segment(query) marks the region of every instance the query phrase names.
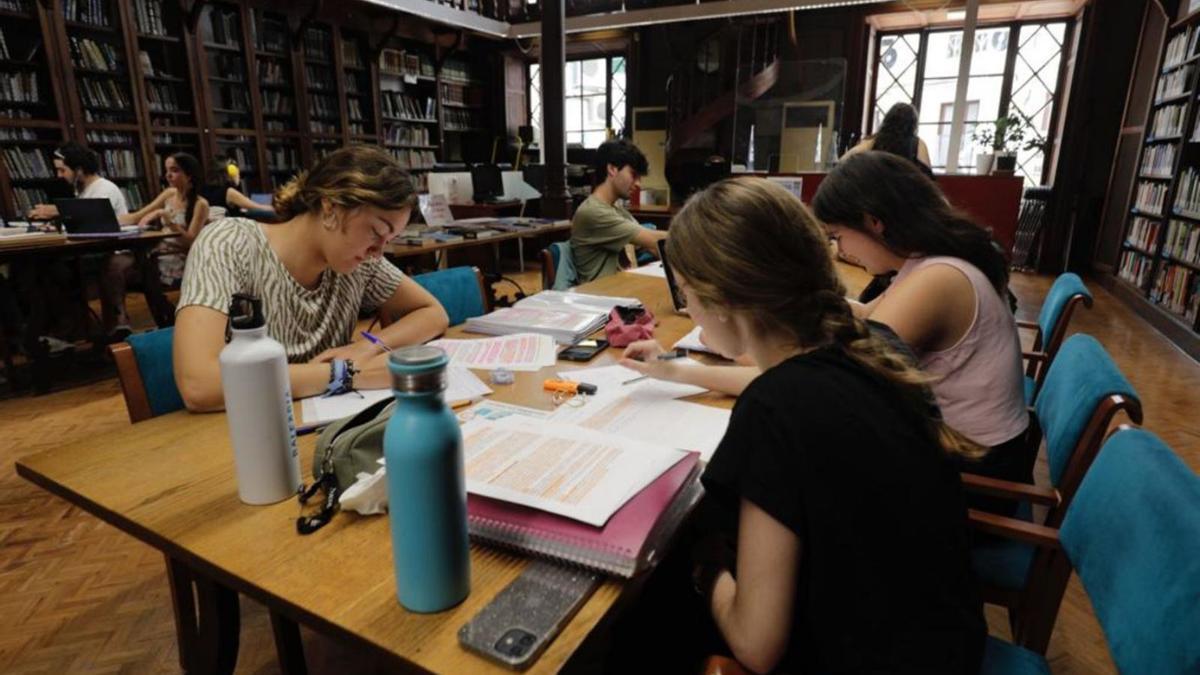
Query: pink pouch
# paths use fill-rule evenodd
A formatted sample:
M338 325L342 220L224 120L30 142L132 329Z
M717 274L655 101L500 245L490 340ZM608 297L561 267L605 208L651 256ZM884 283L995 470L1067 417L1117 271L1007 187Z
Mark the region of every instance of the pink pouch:
M610 311L609 320L605 327L606 336L611 346L618 347L624 347L635 341L652 338L653 334L655 321L652 313L647 309L643 309L627 322L619 311L626 308L615 308ZM630 310L626 309L626 315L630 315Z

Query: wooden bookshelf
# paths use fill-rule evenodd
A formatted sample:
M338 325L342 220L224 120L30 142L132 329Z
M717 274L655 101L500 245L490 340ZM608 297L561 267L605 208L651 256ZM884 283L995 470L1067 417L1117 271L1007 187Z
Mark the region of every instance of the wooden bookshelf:
M1143 312L1173 336L1190 335L1194 341L1200 328L1200 150L1200 107L1194 94L1200 77L1200 22L1194 16L1170 29L1159 60L1156 83L1152 88L1137 174L1134 181L1118 263L1114 271L1121 297L1151 304L1154 311Z
M365 17L330 6L316 10L277 0L209 0L196 4L169 0L0 0L0 215L13 218L44 199L54 178L51 153L66 140L87 144L101 154L104 173L125 190L132 207L151 199L162 187L162 162L168 155L184 151L197 157L207 171L216 159L230 157L238 161L246 193L274 189L321 156L348 143L379 144L410 168L420 186L429 167L437 161L486 161L490 155L487 72L492 51L446 54L420 36L428 33L416 18L399 32L376 16ZM1189 100L1177 95L1165 105Z
M4 0L4 20L0 25L0 75L3 81L0 85L0 210L9 217L19 217L35 204L47 201L46 186L55 179L51 152L66 139L67 127L59 79L56 74L60 67L53 39L52 18L43 6L31 0Z

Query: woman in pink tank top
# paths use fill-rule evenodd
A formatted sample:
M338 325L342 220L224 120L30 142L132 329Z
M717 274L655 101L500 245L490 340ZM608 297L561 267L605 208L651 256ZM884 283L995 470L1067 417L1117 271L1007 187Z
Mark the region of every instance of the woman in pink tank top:
M1021 352L1016 322L1007 304L1008 263L988 232L949 204L937 185L901 158L875 151L858 154L840 163L823 181L813 201L813 209L837 245L842 258L874 274L898 273L887 291L868 304L856 306L856 313L889 326L916 352L921 369L936 378L931 385L947 424L991 451L981 463L964 469L1005 479L1032 482L1033 454L1025 449L1024 434L1029 422L1023 396Z

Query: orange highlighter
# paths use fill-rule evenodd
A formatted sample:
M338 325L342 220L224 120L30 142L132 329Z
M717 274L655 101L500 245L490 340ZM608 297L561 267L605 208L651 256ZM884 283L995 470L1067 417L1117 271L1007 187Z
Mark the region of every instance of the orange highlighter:
M594 395L597 391L596 385L586 383L555 379L546 379L543 384L543 390L568 394L577 394Z

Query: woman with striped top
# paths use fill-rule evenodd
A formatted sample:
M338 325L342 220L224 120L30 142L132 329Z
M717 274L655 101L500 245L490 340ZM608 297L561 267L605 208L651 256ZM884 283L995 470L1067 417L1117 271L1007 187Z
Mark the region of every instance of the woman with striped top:
M381 256L385 248L406 226L416 197L410 178L388 153L369 146L349 146L329 154L275 193L274 207L282 222L270 225L242 218L225 218L205 228L191 249L181 291L174 342L174 366L177 383L188 409L196 411L220 410L223 406L218 357L223 346L229 305L235 292L261 297L269 336L283 344L288 356L292 394L296 398L352 387L381 389L390 385L385 356L379 348L353 336L359 314L380 310L401 318L378 335L390 347L421 343L445 332L448 316L436 299Z

